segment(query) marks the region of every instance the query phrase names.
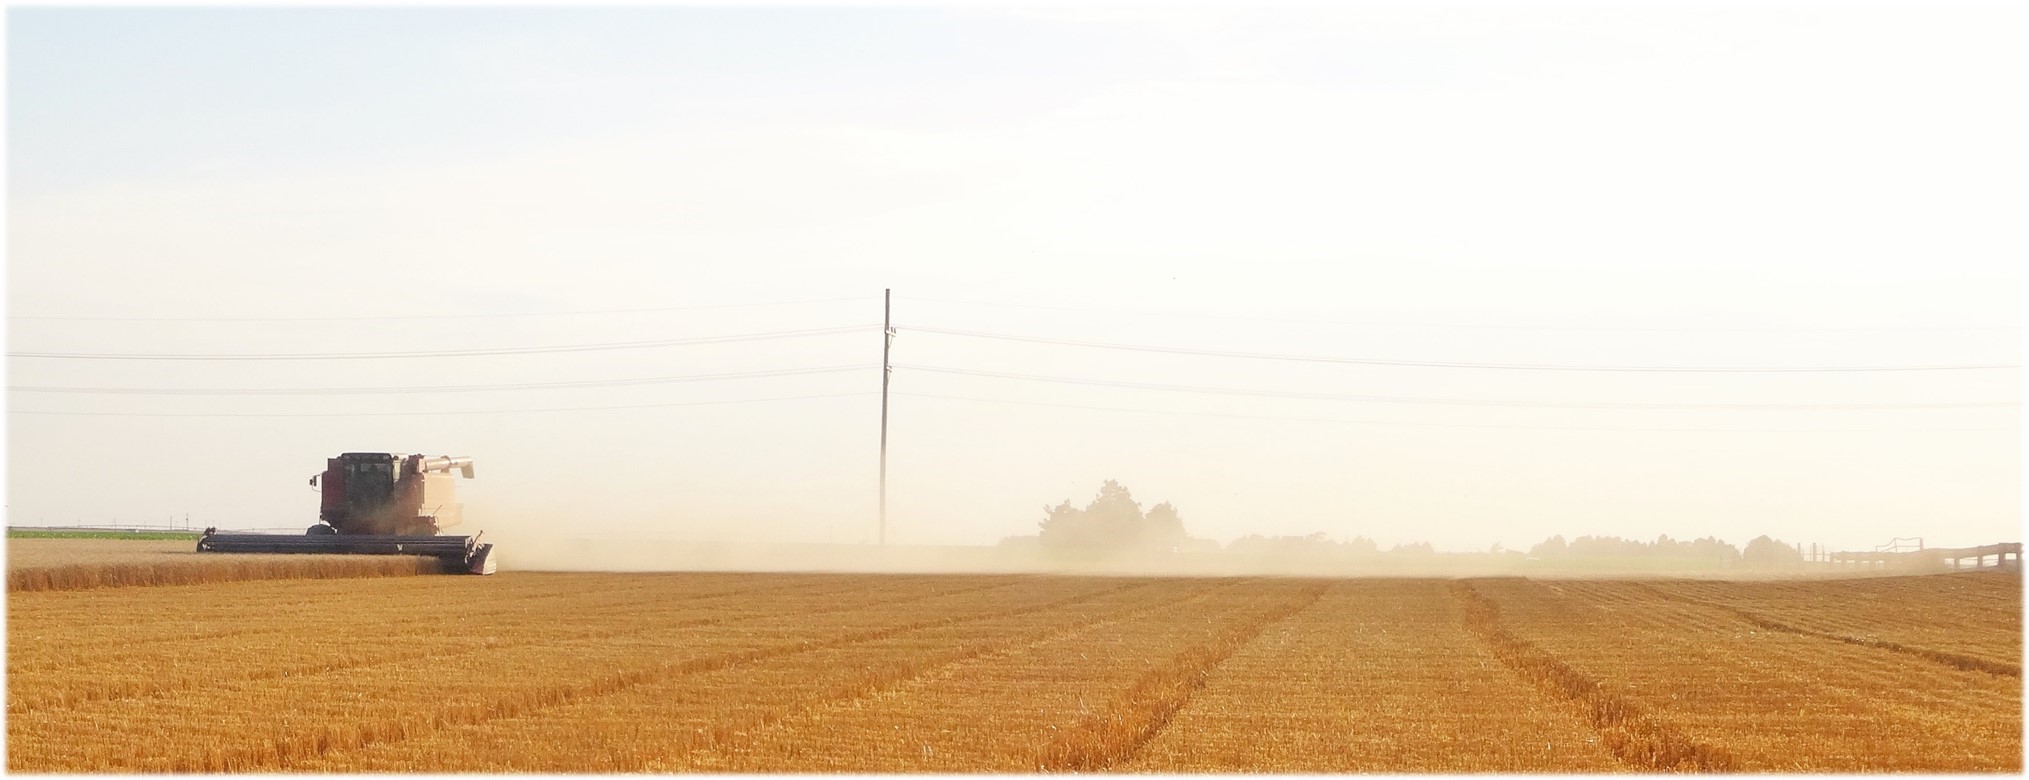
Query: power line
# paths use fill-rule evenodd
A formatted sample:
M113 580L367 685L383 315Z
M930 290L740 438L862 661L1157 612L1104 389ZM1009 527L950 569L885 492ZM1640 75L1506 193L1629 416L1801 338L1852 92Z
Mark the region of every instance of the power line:
M770 340L828 335L870 329L870 324L843 327L686 339L513 348L456 350L416 352L294 354L102 354L80 353L13 352L8 357L21 358L107 360L154 360L177 361L215 360L228 361L267 360L325 360L430 358L562 353L642 349L707 344Z
M8 391L17 392L130 395L248 395L253 396L402 394L594 388L807 375L877 368L874 364L717 374L539 383L443 386L334 388L125 388L89 387L9 386Z
M307 322L489 319L625 314L798 305L869 300L869 295L835 298L731 304L714 304L674 307L512 313L326 317L103 317L57 316L29 316L9 315L9 320L48 321L161 322Z
M1680 328L1658 327L1511 325L1326 320L1268 317L1202 312L1171 312L1123 310L999 302L971 301L910 296L897 296L905 300L968 306L983 306L1100 314L1193 319L1211 319L1368 327L1387 327L1488 330L1654 332L1737 332L1758 333L1781 332L1883 332L1906 331L2019 331L2021 326L1886 326L1831 328Z
M1238 414L1144 409L1052 403L923 393L897 392L898 396L1033 406L1166 415L1309 422L1322 422L1412 427L1621 432L1699 432L1722 433L1818 433L1822 432L1881 433L1981 432L2018 430L2011 427L1948 429L1757 429L1589 427L1490 425L1415 422Z
M2018 408L2020 402L1983 402L1884 404L1853 404L1657 403L1571 402L1541 402L1338 394L1250 390L1244 389L1097 380L897 364L897 368L936 373L1042 382L1212 394L1391 403L1510 407L1589 409L1647 409L1838 410L1970 408Z
M141 413L34 411L7 410L8 415L122 417L235 417L268 418L369 417L398 416L425 416L538 413L615 410L743 404L782 401L867 396L876 394L872 391L860 392L714 401L586 407L573 407L497 410L462 410L415 412L307 413Z
M1591 372L1729 373L1813 373L1892 372L2003 369L2020 369L2017 364L1991 364L1924 366L1830 367L1687 367L1665 366L1595 366L1481 363L1391 360L1210 350L1096 342L924 327L915 327L913 331L975 338L1117 350L1261 360L1408 367L1468 369Z

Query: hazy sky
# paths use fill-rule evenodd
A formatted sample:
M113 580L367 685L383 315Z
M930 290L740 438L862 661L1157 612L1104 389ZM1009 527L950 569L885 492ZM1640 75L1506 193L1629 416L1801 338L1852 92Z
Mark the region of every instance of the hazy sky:
M1274 8L688 7L606 9L9 9L7 16L7 509L13 523L165 522L294 529L316 519L307 477L342 450L474 455L467 529L584 536L861 542L874 536L881 289L896 290L889 539L967 545L1033 531L1046 503L1087 500L1110 477L1148 504L1173 501L1196 536L1327 533L1458 549L1525 548L1551 534L1785 539L1851 549L1918 534L1935 547L2021 537L2020 369L1781 373L1529 370L1511 367L1940 367L2021 364L2025 239L2024 13L2016 3L1925 3L1492 5L1445 3ZM57 359L20 353L249 355L414 352L678 340L849 327L845 332L653 348L419 359L233 360ZM1185 354L987 339L926 329L1181 349ZM1446 367L1251 359L1205 351L1475 365ZM174 389L327 391L284 395L162 393ZM494 387L369 395L332 389Z

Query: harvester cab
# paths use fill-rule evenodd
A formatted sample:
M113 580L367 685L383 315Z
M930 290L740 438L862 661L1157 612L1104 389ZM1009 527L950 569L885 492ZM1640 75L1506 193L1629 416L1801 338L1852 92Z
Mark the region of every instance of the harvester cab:
M469 479L473 476L473 460L469 457L428 457L395 453L346 453L328 460L326 471L311 478L311 486L322 485L321 525L310 527L310 534L374 534L412 536L432 536L462 520L462 505L456 502L454 471Z
M207 528L196 549L201 552L368 554L422 555L440 558L453 568L476 574L493 574L497 566L491 557L492 545L479 543L478 536L443 536L440 531L462 521L462 505L455 501L455 474L473 477L473 460L469 457L430 457L400 453L344 453L327 461L327 469L309 480L321 493L320 521L301 536L266 534L221 534Z

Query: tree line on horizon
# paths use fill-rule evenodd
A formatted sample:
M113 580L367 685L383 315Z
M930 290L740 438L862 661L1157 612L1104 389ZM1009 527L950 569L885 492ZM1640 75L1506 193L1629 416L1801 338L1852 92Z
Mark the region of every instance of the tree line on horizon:
M1049 554L1077 558L1223 553L1255 556L1342 557L1429 556L1438 554L1429 542L1402 543L1384 550L1373 540L1360 535L1339 542L1320 532L1304 536L1265 536L1253 533L1223 545L1214 540L1189 536L1178 508L1166 501L1144 511L1126 486L1107 479L1092 500L1080 509L1067 499L1055 505L1046 505L1036 535L1006 537L1002 547L1036 547ZM1803 564L1804 558L1796 548L1763 534L1742 548L1710 536L1684 542L1662 534L1652 543L1613 536L1580 536L1568 541L1560 533L1522 552L1495 544L1484 553L1464 553L1530 561L1629 559L1669 560L1725 567L1775 568Z

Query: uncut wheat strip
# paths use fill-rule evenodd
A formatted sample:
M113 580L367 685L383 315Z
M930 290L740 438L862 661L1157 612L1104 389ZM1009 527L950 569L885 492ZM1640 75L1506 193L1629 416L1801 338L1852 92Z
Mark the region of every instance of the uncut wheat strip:
M1773 630L1837 641L1904 654L1960 669L1985 672L2018 678L2022 676L2020 663L1997 662L1989 659L1876 639L1810 629L1785 623L1744 608L1674 594L1660 589L1650 588L1651 591L1664 598L1728 612L1751 624Z
M107 712L47 713L47 719L10 719L11 764L40 770L131 769L142 771L236 771L281 768L326 752L420 735L446 726L512 716L672 675L697 672L822 647L813 635L831 643L863 640L914 626L895 624L892 605L845 599L821 605L834 611L821 621L804 611L739 627L675 628L615 639L521 647L473 655L449 665L410 665L266 682L226 696L153 700ZM925 586L967 590L964 594L918 600L910 612L959 620L1022 599L1021 593L978 589L975 579L949 578ZM167 727L186 735L172 744L142 743L126 736L156 733ZM429 682L458 679L453 690ZM237 715L241 713L259 713L258 723Z
M1069 727L1153 669L1272 607L1286 603L1302 588L1284 581L1261 581L1216 590L1200 600L1106 623L1076 634L1022 646L1005 653L944 665L853 703L792 718L745 739L650 768L655 771L880 772L925 772L1034 771L1034 750L1056 730Z
M297 677L402 663L425 658L441 661L469 653L548 642L624 636L641 631L729 623L773 616L768 605L750 605L729 615L679 598L664 602L639 602L614 615L633 627L613 629L574 628L564 624L543 625L502 640L487 630L499 616L458 614L402 626L376 624L370 633L359 626L331 631L284 630L252 640L237 636L231 645L176 648L181 654L158 654L138 662L75 666L61 674L48 673L10 677L8 715L21 716L50 706L76 707L93 702L171 696L190 689L206 689L208 696L276 678ZM220 677L216 657L227 654L253 659L235 665L230 677ZM604 610L572 610L573 621L597 620ZM857 591L864 597L882 597L881 590L849 585L838 593Z
M731 669L682 677L529 715L438 732L419 739L379 746L305 765L315 771L573 771L628 772L656 771L668 757L740 740L785 718L835 702L868 696L937 667L1007 649L1011 644L1074 631L1082 627L1193 596L1161 592L1144 581L1121 589L1093 592L1074 580L1049 585L1065 593L1086 592L1050 603L1048 609L927 629L890 638L770 659ZM534 755L518 747L542 745Z
M316 636L322 644L310 659L279 655L261 668L242 670L251 674L303 672L328 664L330 656L352 659L358 665L385 653L392 639L397 646L407 645L397 639L407 633L419 633L425 639L549 605L530 599L475 606L451 605L430 608L390 621L375 621L373 633L355 632L357 617L331 605L274 618L268 608L242 608L241 620L269 625L266 630L215 634L175 643L152 643L123 652L69 653L69 639L59 632L55 643L14 635L20 662L10 654L10 714L39 708L33 685L21 686L12 682L53 680L73 676L88 676L110 670L157 668L181 658L208 667L207 652L229 637L236 647L271 640L287 644L295 637ZM749 599L779 590L830 594L864 590L867 585L850 577L724 591L652 593L610 603L614 594L599 591L562 594L572 617L583 620L618 612L634 617L646 607L657 610L733 598ZM189 685L164 679L142 688L172 690ZM59 702L74 704L87 699L62 698Z
M1473 581L1457 581L1453 587L1464 608L1464 625L1489 646L1494 656L1524 678L1537 683L1547 691L1580 705L1601 737L1603 744L1620 760L1645 771L1728 771L1736 766L1731 753L1720 745L1697 741L1637 704L1604 689L1599 682L1507 628L1503 621L1503 609Z
M83 564L42 568L9 569L7 584L9 593L194 584L228 581L283 579L343 579L427 575L442 572L442 566L435 559L406 556L298 556L294 557L241 559L214 561L174 561Z
M1654 708L1691 739L1723 744L1741 769L1760 771L1882 771L1886 770L1995 771L2020 764L2019 692L1992 675L1949 669L1841 644L1741 626L1716 630L1698 626L1714 611L1660 600L1651 611L1631 611L1612 623L1589 619L1534 582L1493 584L1490 591L1515 631L1583 675L1610 682L1613 695ZM1910 708L1907 702L1928 701L1930 708ZM1953 694L1940 697L1929 689L1949 689Z
M1610 772L1626 770L1604 747L1584 716L1572 707L1544 706L1540 689L1510 673L1461 623L1463 610L1445 581L1420 579L1376 579L1340 581L1312 608L1275 626L1231 658L1177 719L1120 771L1165 773L1234 772L1317 773L1383 772Z
M293 557L244 557L228 560L184 559L90 562L37 567L13 567L8 570L8 592L13 593L175 585L265 579L313 579L417 575L441 571L433 559L406 557L329 556L312 559Z
M310 676L405 663L426 658L439 663L462 655L546 643L618 638L651 631L708 626L776 617L777 606L747 602L734 611L702 609L695 602L674 599L649 609L636 606L614 616L622 626L577 628L562 624L546 624L521 631L506 641L486 631L489 619L454 615L434 624L416 624L406 636L377 623L374 631L340 631L348 640L331 640L325 632L284 632L277 644L237 642L233 647L193 653L180 666L160 657L152 664L104 669L80 667L67 675L10 679L9 716L26 715L52 705L74 709L88 703L162 697L201 687L210 696L279 678ZM821 599L851 593L860 598L885 598L895 602L1008 586L1013 582L990 581L913 596L903 590L923 579L892 583L847 584L846 590L811 593ZM226 653L255 660L236 664L230 677L220 677L216 657ZM573 610L573 621L596 620L601 613ZM811 611L811 615L842 608L834 605Z

